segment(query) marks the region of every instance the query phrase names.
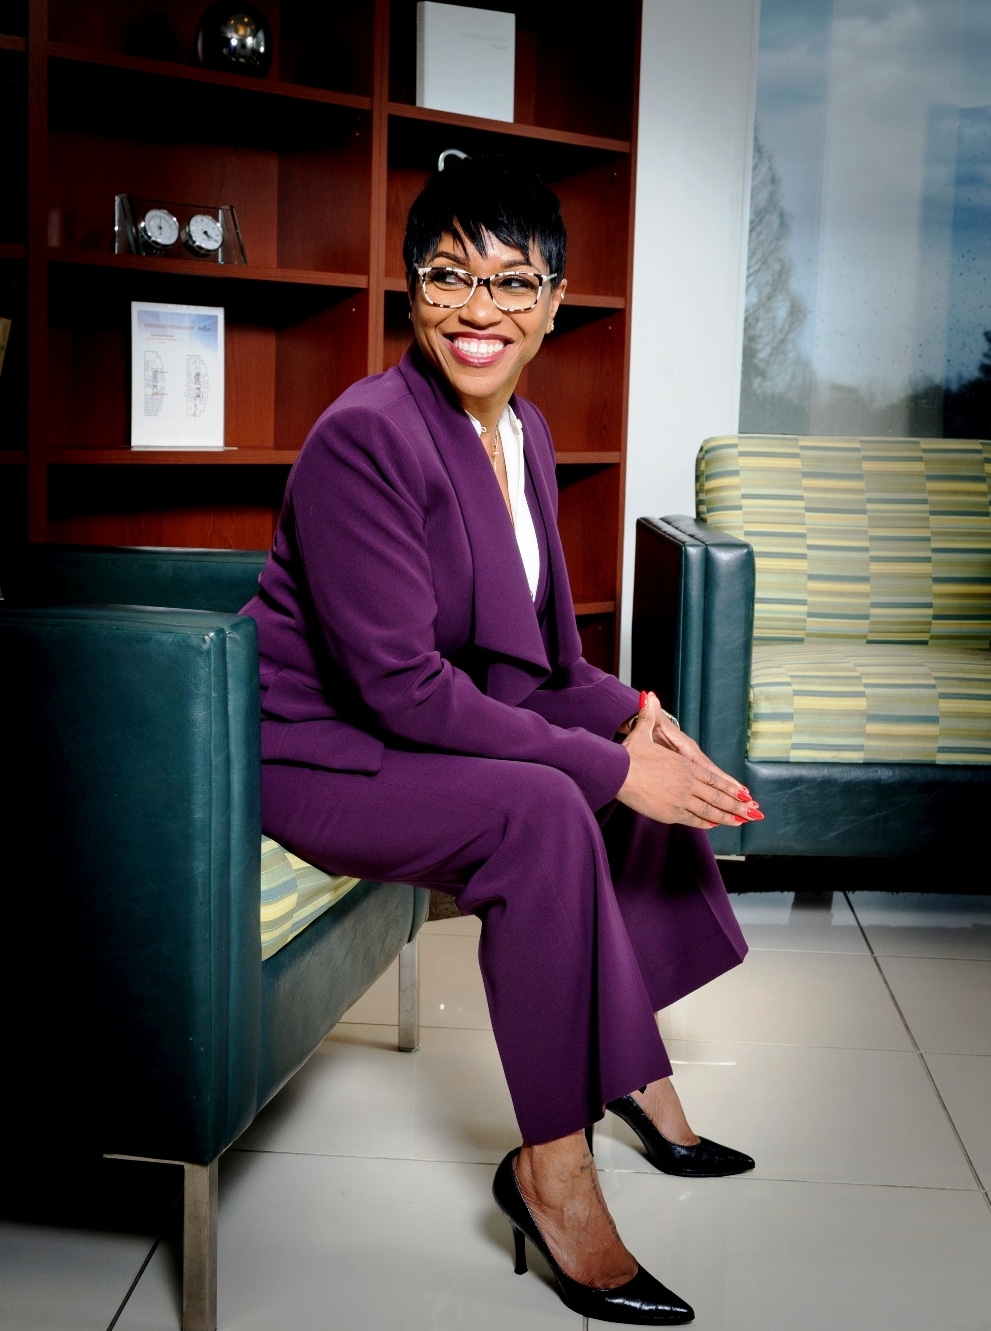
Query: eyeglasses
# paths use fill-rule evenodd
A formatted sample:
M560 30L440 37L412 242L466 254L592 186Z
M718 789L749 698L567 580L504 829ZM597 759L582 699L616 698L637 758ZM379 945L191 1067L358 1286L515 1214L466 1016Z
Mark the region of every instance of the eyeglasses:
M464 269L445 266L429 266L416 268L425 298L429 304L445 308L456 309L465 306L471 299L479 286L486 287L493 302L501 310L516 313L533 309L539 301L544 284L558 275L516 271L506 271L487 277L480 277Z

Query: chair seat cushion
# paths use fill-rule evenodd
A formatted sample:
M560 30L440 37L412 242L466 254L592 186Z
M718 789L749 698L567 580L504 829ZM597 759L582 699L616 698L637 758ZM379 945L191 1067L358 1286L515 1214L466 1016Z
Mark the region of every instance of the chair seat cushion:
M262 959L266 960L295 937L311 922L338 901L361 880L343 875L330 875L294 855L270 838L263 836L261 840L261 931Z
M754 644L751 678L749 758L756 761L991 764L991 653L987 650L931 646L831 643L820 640L804 644Z

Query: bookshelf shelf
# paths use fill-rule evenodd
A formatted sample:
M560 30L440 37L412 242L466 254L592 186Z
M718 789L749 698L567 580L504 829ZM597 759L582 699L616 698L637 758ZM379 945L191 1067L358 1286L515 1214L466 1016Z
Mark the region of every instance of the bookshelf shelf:
M306 101L367 111L371 109L371 97L338 92L275 80L253 80L247 83L244 77L175 63L56 42L51 42L48 49L50 61L92 67L93 77L101 77L101 72L118 71L148 80L160 79L222 89L239 97L246 93L264 98L283 98L294 101Z
M368 274L326 272L309 269L269 268L260 265L226 266L208 262L194 263L185 260L150 256L145 257L90 250L66 250L51 247L48 258L50 263L121 271L145 275L160 274L200 281L263 283L279 283L289 286L322 286L350 292L368 288ZM0 258L4 258L4 247L0 247Z
M53 466L149 466L153 467L170 466L277 466L290 467L295 460L298 451L292 450L255 448L243 449L226 447L221 450L184 450L112 448L60 448L52 450L49 460Z
M469 116L458 116L454 113L390 102L386 107L389 115L408 120L434 124L449 128L476 130L509 139L534 139L545 145L557 144L614 154L630 154L632 144L627 140L618 140L598 136L551 129L537 125L493 120Z

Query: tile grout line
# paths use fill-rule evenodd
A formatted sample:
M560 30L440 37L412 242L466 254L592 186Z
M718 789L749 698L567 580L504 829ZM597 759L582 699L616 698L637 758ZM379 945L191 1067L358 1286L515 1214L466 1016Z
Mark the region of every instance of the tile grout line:
M161 1242L161 1234L155 1240L137 1272L107 1328L107 1331L113 1331L122 1315L129 1300L133 1294L140 1280L156 1252Z
M240 1147L233 1145L224 1154L261 1155L272 1157L358 1163L427 1165L491 1170L497 1161L436 1156L397 1156L352 1153L341 1151L289 1150L285 1148ZM800 1175L779 1176L751 1173L739 1183L754 1182L774 1184L833 1187L838 1188L874 1188L913 1191L969 1194L972 1190L966 1187L937 1184L902 1183L878 1181L864 1182L842 1179L807 1177ZM598 1172L617 1176L655 1178L654 1171L626 1166L605 1165L597 1163Z
M991 1209L991 1198L975 1166L937 1085L927 1061L901 1008L858 914L849 893L844 890L843 895L853 915L880 978L892 1002L915 1052L918 1056L927 1078L972 1174L978 1189L986 1205Z

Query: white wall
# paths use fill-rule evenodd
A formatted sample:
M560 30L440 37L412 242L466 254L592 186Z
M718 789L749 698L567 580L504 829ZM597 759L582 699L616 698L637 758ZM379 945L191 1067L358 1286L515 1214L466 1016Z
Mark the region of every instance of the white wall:
M737 431L738 419L759 0L644 0L639 119L624 566L621 674L629 679L629 643L635 522L638 517L694 512L694 458L703 437Z

